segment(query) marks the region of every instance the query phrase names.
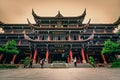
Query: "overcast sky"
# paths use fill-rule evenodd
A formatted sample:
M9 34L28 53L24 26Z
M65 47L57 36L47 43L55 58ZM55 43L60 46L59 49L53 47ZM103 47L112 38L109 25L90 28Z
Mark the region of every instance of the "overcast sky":
M55 16L57 13L59 9L61 13L64 16L78 16L82 14L85 8L86 8L87 12L87 14L85 18L84 23L86 23L91 17L91 22L94 23L112 23L116 21L119 18L120 14L120 0L0 0L0 21L4 22L5 23L27 23L27 20L25 19L29 18L32 23L35 23L32 14L32 8L33 8L37 15L42 16Z

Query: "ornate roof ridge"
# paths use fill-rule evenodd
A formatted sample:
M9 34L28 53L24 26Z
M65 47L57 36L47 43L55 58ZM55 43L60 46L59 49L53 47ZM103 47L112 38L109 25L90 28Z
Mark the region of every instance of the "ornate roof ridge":
M38 16L35 12L33 8L32 10L32 14L34 17L41 18L48 18L46 17L53 18L57 18L61 17L62 18L73 17L71 16L63 16L58 9L58 14L54 17L55 16L50 17L52 16ZM77 16L72 16L78 18L80 17L84 17L86 14L86 7L84 11L82 14L83 15Z
M24 33L24 37L26 41L27 40L31 42L45 42L47 40L43 41L39 40L35 39L35 40L30 38L29 36ZM94 33L92 33L87 39L81 40L74 40L76 41L72 40L75 42L77 41L78 42L85 42L90 41L94 39ZM65 40L61 40L59 41L65 41L70 42L72 41ZM55 41L56 40L50 40L52 41L48 41L51 42ZM57 42L60 42L58 41L60 40L56 41Z
M116 20L118 21L116 21L112 24L119 25L120 23L120 15L118 19Z
M0 24L4 24L1 20L0 23Z
M58 13L55 17L60 18L64 17L63 16L58 9Z
M91 19L89 19L88 23L80 27L75 27L81 29L85 29L86 28L87 29L89 27ZM28 23L31 28L41 29L41 27L35 26L34 25L30 23L29 19L27 18ZM68 28L69 28L69 27L68 26Z

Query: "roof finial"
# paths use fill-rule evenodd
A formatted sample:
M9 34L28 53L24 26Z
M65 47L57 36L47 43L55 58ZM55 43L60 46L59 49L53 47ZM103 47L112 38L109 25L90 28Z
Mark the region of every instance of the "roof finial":
M32 9L32 14L33 16L37 16L35 12L34 13L34 9Z
M60 10L58 10L58 14L60 14Z
M63 16L58 9L58 14L54 17L63 17Z
M86 7L85 10L84 9L83 15L86 15Z
M32 15L34 13L34 9L32 7Z

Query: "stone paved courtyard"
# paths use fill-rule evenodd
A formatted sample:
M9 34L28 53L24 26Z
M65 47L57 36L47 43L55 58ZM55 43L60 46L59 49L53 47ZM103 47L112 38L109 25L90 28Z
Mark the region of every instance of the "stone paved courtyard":
M1 68L0 73L0 80L120 80L120 70L118 67L118 69L102 68L59 68L55 69L54 67L54 69L48 68L40 69L42 68L31 68L27 69L4 69L2 70Z

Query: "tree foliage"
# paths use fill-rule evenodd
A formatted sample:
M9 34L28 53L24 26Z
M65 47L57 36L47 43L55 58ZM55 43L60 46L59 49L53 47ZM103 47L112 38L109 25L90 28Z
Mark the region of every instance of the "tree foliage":
M108 54L115 53L119 53L120 51L120 45L116 43L115 43L109 39L106 41L105 40L104 46L102 50L102 54Z
M29 65L30 59L29 57L26 57L23 62L24 66L27 67Z
M91 55L89 58L89 62L94 68L96 63L93 57Z
M19 52L16 46L18 45L16 44L15 40L10 40L7 44L7 48L6 52L14 55L14 54L17 55L18 55Z
M5 44L1 46L0 49L0 53L5 53L7 48L6 44Z
M17 45L15 41L16 40L11 40L9 41L7 42L9 43L3 44L0 48L0 52L4 53L9 54L9 53L14 55L15 53L17 55L19 52L16 46Z

